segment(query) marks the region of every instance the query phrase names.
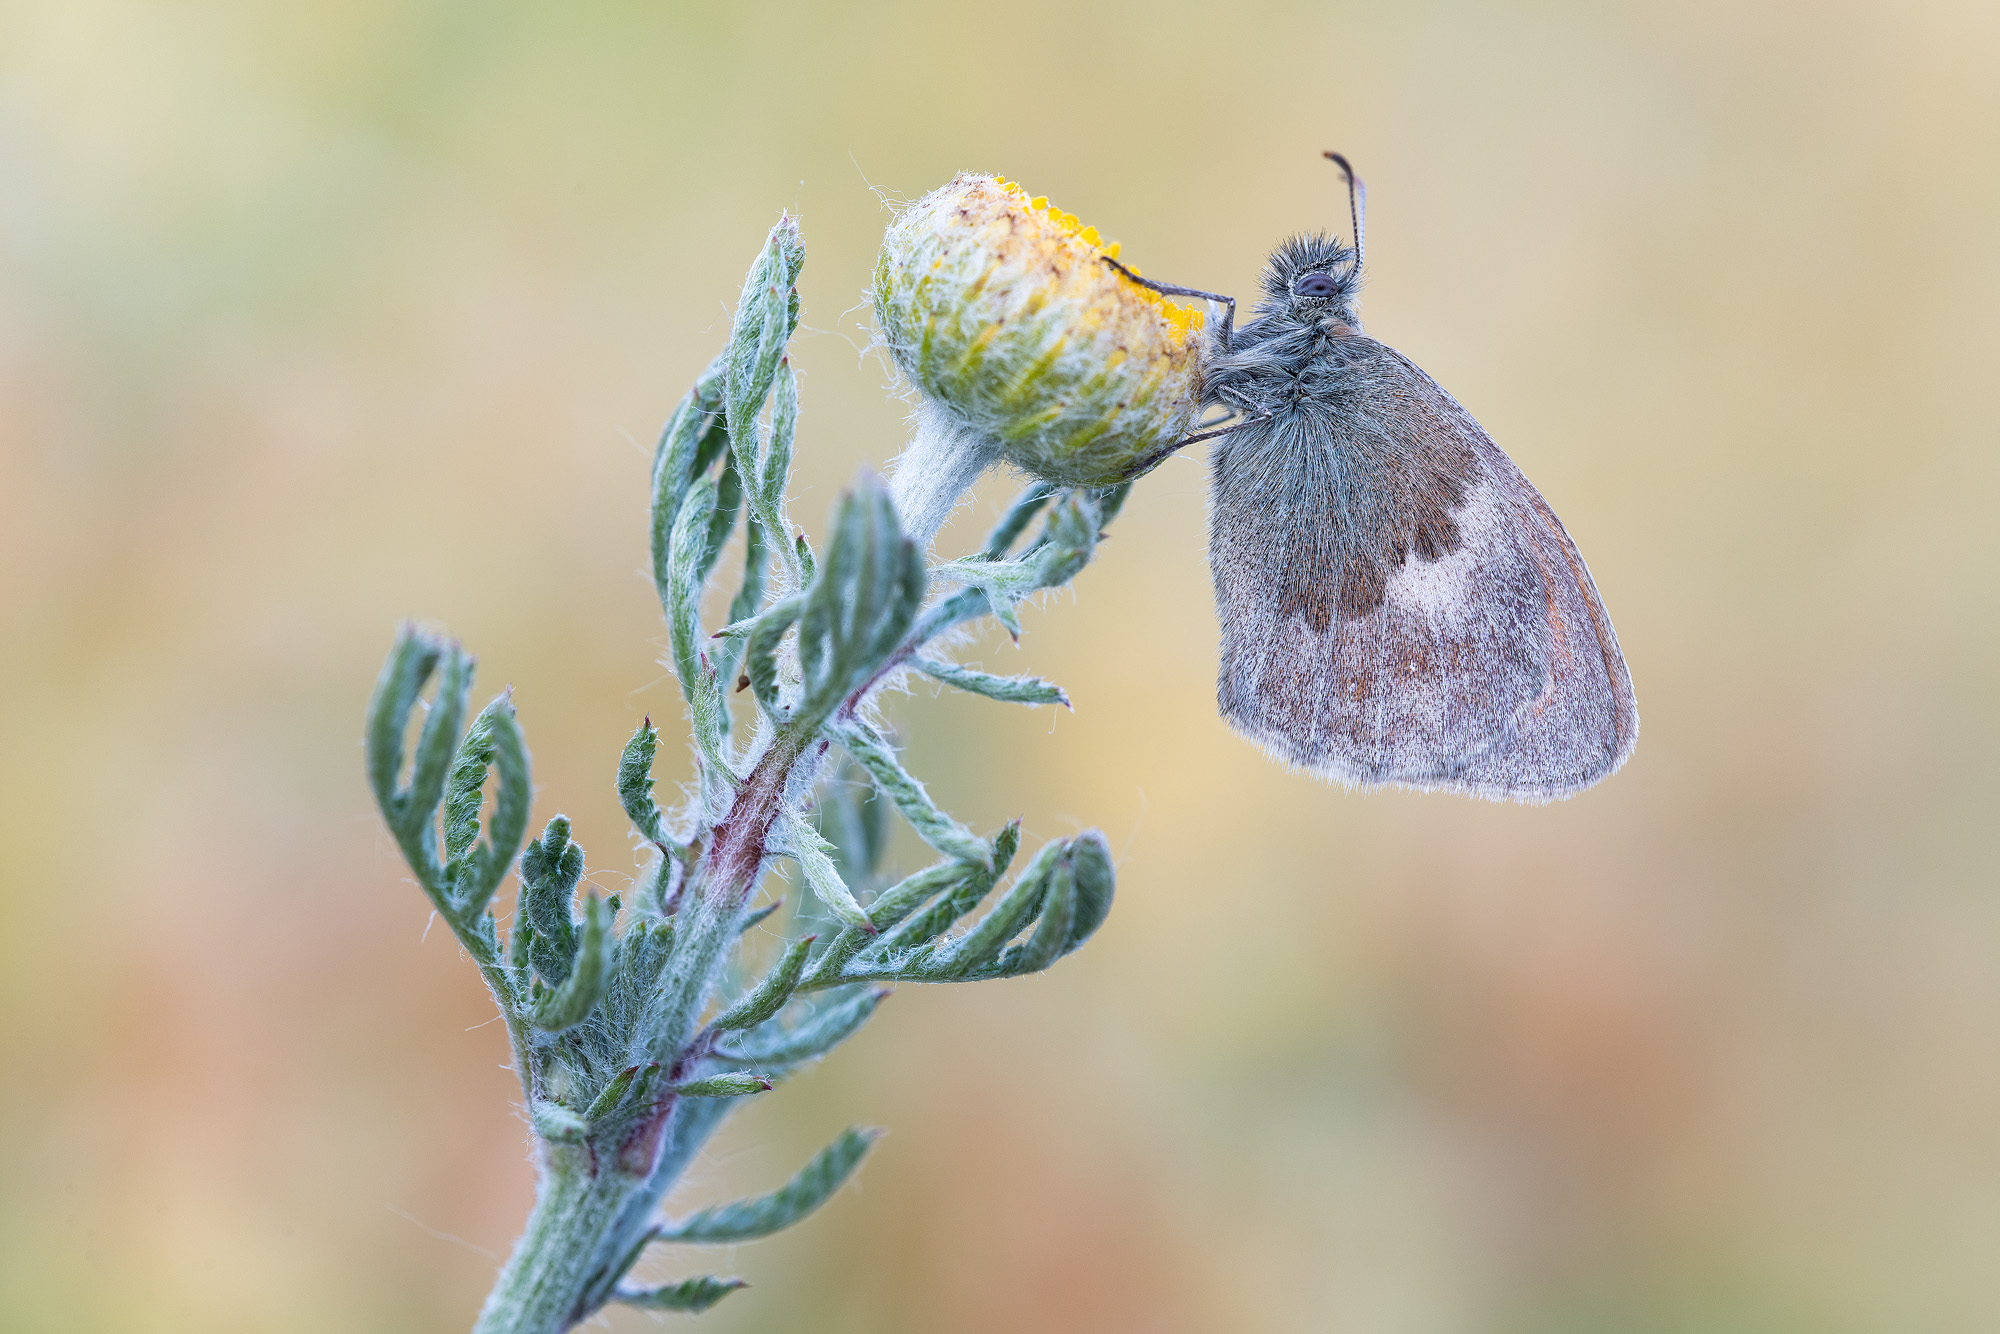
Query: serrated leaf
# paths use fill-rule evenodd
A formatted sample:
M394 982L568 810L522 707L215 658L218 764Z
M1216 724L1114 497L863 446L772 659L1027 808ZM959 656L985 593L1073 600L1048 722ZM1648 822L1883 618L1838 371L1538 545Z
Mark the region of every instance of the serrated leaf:
M445 643L409 624L400 628L373 690L367 714L367 757L370 782L383 815L393 831L401 828L406 795L398 788L408 720L423 687L445 650Z
M448 787L445 822L448 855L456 866L452 908L460 919L469 922L480 917L505 877L526 835L532 797L529 761L509 688L486 705L469 729L455 761ZM478 834L482 790L489 770L496 775L493 810L484 841L472 845Z
M888 660L914 623L926 586L925 566L914 544L902 535L893 505L878 479L866 473L836 504L827 558L810 587L799 622L799 654L804 677L803 715L814 719L829 717Z
M540 996L529 1017L536 1028L549 1033L560 1033L581 1023L604 996L609 980L614 943L610 929L615 909L594 894L586 898L580 941L568 977L559 987Z
M727 433L720 416L726 375L726 352L713 361L678 405L663 430L654 461L651 510L652 573L664 610L670 602L670 540L678 511L694 478L706 470L727 444Z
M759 502L775 524L781 512L793 453L799 412L799 388L797 372L787 357L781 361L775 374L770 443L760 466L759 487Z
M585 868L584 851L570 840L571 824L566 816L559 814L550 819L541 837L529 844L521 859L521 918L534 932L529 955L537 970L553 986L568 978L577 943L573 896Z
M795 284L804 260L796 222L787 215L774 226L749 273L740 297L727 350L726 410L732 436L754 494L765 477L765 452L758 420L797 320Z
M974 873L919 911L915 911L899 924L883 933L879 943L867 952L880 957L891 957L934 940L962 918L974 910L1006 871L1018 849L1020 824L1017 820L1004 827L993 839L994 864L991 870L973 869Z
M717 511L717 484L704 476L690 486L677 518L671 541L668 617L672 655L671 664L682 687L696 744L707 763L703 767L704 779L728 772L722 753L721 714L724 708L719 682L702 655L703 638L700 613L709 526Z
M1066 846L1060 841L1045 845L998 901L967 933L939 947L924 962L899 974L912 980L930 982L963 980L996 957L1004 946L1039 912L1053 865Z
M809 936L792 943L771 971L758 986L713 1020L710 1026L716 1032L753 1028L775 1015L791 997L803 973L814 937Z
M596 1123L617 1109L623 1102L645 1067L634 1065L620 1070L605 1086L593 1100L583 1115L587 1122Z
M463 725L474 667L473 660L455 644L444 647L438 692L427 713L414 750L411 779L403 815L404 827L400 832L407 843L420 843L434 854L436 836L431 827L444 797L444 790Z
M765 1029L736 1039L717 1053L727 1059L743 1062L771 1072L821 1056L857 1031L872 1015L889 992L886 988L870 987L827 1004L788 1031Z
M768 1091L773 1087L771 1081L761 1076L746 1072L728 1072L697 1079L673 1086L673 1092L680 1097L723 1098L751 1095Z
M658 845L671 843L664 830L664 813L655 800L652 783L652 767L657 752L658 734L648 718L637 729L621 754L617 777L617 788L622 807L641 836Z
M768 845L772 850L791 857L798 863L810 887L826 908L847 925L871 931L872 923L841 878L829 854L831 848L813 827L790 815L784 815L773 825L773 839Z
M662 1224L653 1232L656 1240L696 1244L745 1241L770 1235L800 1221L829 1199L854 1172L882 1131L850 1127L802 1168L788 1183L767 1195L705 1209L681 1221Z
M646 1310L697 1313L707 1310L731 1293L748 1286L747 1280L739 1278L721 1278L701 1276L675 1283L640 1289L620 1286L612 1291L612 1301Z
M1057 704L1070 708L1070 701L1062 688L1042 678L1028 675L1004 676L987 673L930 657L919 656L912 660L913 667L932 678L961 690L1002 701L1033 705Z
M890 746L859 720L850 720L827 728L849 754L868 770L882 792L888 796L919 836L936 851L983 866L991 866L992 853L987 844L933 803L924 786L901 766Z

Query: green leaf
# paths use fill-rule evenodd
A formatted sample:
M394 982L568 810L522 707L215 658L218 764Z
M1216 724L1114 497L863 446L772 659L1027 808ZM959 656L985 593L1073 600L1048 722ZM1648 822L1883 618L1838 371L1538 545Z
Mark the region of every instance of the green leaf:
M700 613L708 528L717 510L717 484L704 476L690 487L675 523L671 544L668 617L671 643L671 664L687 699L692 733L702 755L707 761L704 777L728 772L721 749L722 735L720 716L724 708L718 680L702 655L703 641Z
M715 1031L753 1028L775 1015L791 997L803 973L814 937L808 936L792 943L776 965L757 987L712 1021L710 1028Z
M623 808L640 834L654 844L680 851L664 831L664 814L654 798L652 783L652 765L657 752L658 733L647 716L621 753L617 777L617 790Z
M596 1123L603 1119L620 1106L645 1067L634 1065L623 1069L608 1082L585 1111L584 1118L587 1122Z
M1025 942L1008 946L995 962L996 971L1008 976L1030 973L1047 968L1067 950L1076 904L1074 871L1069 855L1057 857L1050 871L1048 887L1034 931Z
M914 981L936 982L965 980L976 970L992 961L1006 944L1040 911L1053 865L1066 846L1058 841L1045 845L995 905L967 933L938 947L930 956L897 974Z
M833 855L840 875L858 895L873 887L889 835L887 815L890 803L882 799L871 776L860 766L849 761L822 782L813 812L814 826L833 847Z
M742 582L730 605L729 613L732 623L754 617L763 598L768 557L767 524L754 513L746 518L745 562ZM718 680L727 684L736 677L738 660L745 646L742 642L719 631L710 636L710 651ZM728 723L729 713L725 709L722 720Z
M1053 704L1071 707L1070 701L1062 688L1044 679L1030 675L1004 676L987 673L930 657L917 656L910 665L932 678L961 690L1002 701L1034 705Z
M549 1100L537 1098L531 1102L531 1125L537 1135L552 1142L576 1144L586 1140L589 1127L585 1119L567 1107Z
M785 900L781 897L752 912L744 919L738 930L738 936L744 935L760 925L782 907Z
M443 820L444 855L448 867L457 864L473 846L479 834L484 782L494 756L491 721L488 716L494 705L490 703L466 733L451 767L444 793Z
M1032 554L1037 588L1050 588L1066 583L1088 563L1094 553L1099 516L1095 501L1090 496L1072 491L1059 501L1049 517L1042 542Z
M825 1005L790 1030L760 1029L753 1035L741 1036L717 1052L720 1056L773 1072L823 1055L863 1026L890 992L887 988L867 987Z
M436 834L431 826L443 798L452 758L460 740L474 668L473 659L454 644L445 647L437 696L427 713L416 744L401 834L406 844L419 843L434 857Z
M1100 515L1091 495L1067 491L1049 515L1042 534L1019 557L1009 560L995 559L991 552L937 565L932 573L982 592L992 612L1017 639L1021 628L1013 607L1035 591L1066 583L1088 563L1094 551Z
M380 674L368 711L368 773L382 813L420 884L440 907L449 909L447 872L438 859L436 821L471 682L473 662L458 646L406 625L402 627ZM429 708L415 748L410 784L398 786L404 755L404 738L411 713L420 703L422 690L441 662L443 666L436 702Z
M992 850L986 843L934 804L923 785L902 767L889 745L858 719L830 725L827 729L849 754L866 769L923 840L938 852L983 866L991 866Z
M799 410L799 388L796 370L785 357L780 363L775 376L770 445L760 465L758 500L776 529L781 513L793 454Z
M1099 536L1121 511L1131 491L1133 483L1129 481L1096 490L1090 493L1098 508L1096 526Z
M1047 889L1035 930L1027 941L1010 945L988 962L963 971L952 967L959 961L942 958L942 952L926 963L929 969L957 971L956 978L910 976L915 980L981 980L1015 976L1040 971L1077 948L1099 927L1109 911L1113 896L1114 873L1107 845L1099 832L1094 830L1052 846L1061 850L1048 866Z
M718 1278L710 1276L700 1276L679 1282L642 1289L619 1287L612 1291L612 1300L625 1305L647 1310L698 1313L708 1309L733 1292L748 1286L747 1280L739 1278Z
M877 897L867 910L874 930L847 926L819 956L801 987L815 988L839 984L848 962L883 939L877 933L895 924L928 899L947 890L954 889L983 874L981 868L952 857L912 875Z
M796 592L774 602L748 629L743 665L760 707L775 721L784 717L777 667L777 652L785 632L797 621L806 601L804 594Z
M764 1237L797 1223L829 1199L852 1174L882 1132L874 1129L849 1128L817 1155L786 1184L768 1195L707 1208L679 1222L662 1223L653 1233L656 1240L689 1243L737 1242Z
M386 822L394 829L399 829L406 797L398 787L403 758L404 739L409 717L423 686L445 649L445 643L407 624L399 628L397 637L380 673L367 712L367 764L370 783Z
M586 898L580 944L567 979L557 989L540 994L530 1016L535 1027L549 1033L559 1033L580 1024L603 997L608 986L614 943L610 929L615 910L595 894Z
M718 480L716 506L710 514L700 560L690 576L697 585L705 587L735 526L737 518L743 507L743 483L733 451Z
M729 1072L697 1079L673 1086L672 1092L681 1097L724 1098L751 1095L768 1091L773 1087L771 1081L761 1076L745 1072Z
M994 865L990 871L978 870L919 912L914 912L899 924L883 933L878 944L869 950L870 954L886 958L932 941L977 907L1011 863L1019 844L1020 824L1018 820L1004 827L993 839Z
M829 717L891 659L914 622L926 588L925 566L914 544L901 534L894 508L879 480L866 473L837 503L832 521L832 537L824 564L811 585L799 623L799 653L804 676L803 716L814 719Z
M1093 829L1086 831L1071 841L1070 859L1075 879L1076 906L1063 953L1067 954L1077 948L1099 928L1111 910L1115 889L1115 870L1108 844L1101 832Z
M812 826L788 814L780 817L773 827L772 836L767 845L771 850L790 856L799 864L808 884L827 909L849 926L872 931L872 923L842 880L829 854L831 848Z
M760 491L766 472L757 421L797 321L796 282L805 258L796 221L787 215L773 227L757 260L752 265L740 297L726 354L726 411L734 444L753 493Z
M468 730L455 759L447 786L444 822L446 852L453 882L452 910L461 921L469 924L482 914L503 880L525 835L532 793L527 754L513 706L510 687L486 706ZM486 841L474 851L473 844L479 832L483 788L489 770L497 770L493 817Z
M1025 488L990 534L981 554L988 560L1001 560L1035 515L1059 489L1054 483L1036 481Z
M573 906L575 891L586 865L582 849L570 841L571 824L566 816L558 814L549 821L541 838L529 844L521 860L521 916L536 934L530 946L530 958L538 972L552 985L567 980L577 946Z
M672 583L670 575L670 539L680 507L694 478L706 471L728 442L720 414L726 371L726 352L713 361L679 404L663 430L654 458L651 513L652 573L663 608L669 608Z

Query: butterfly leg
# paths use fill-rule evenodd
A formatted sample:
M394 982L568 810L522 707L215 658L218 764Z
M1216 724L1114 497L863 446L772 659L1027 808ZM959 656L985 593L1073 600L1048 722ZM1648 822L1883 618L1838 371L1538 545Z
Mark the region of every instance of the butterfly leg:
M1142 455L1126 470L1120 481L1129 482L1148 472L1179 450L1188 445L1218 437L1271 420L1273 413L1259 412L1217 428L1190 435L1166 445L1158 446Z
M1102 260L1136 285L1163 295L1192 297L1222 304L1226 309L1218 336L1221 348L1226 351L1232 347L1236 301L1235 297L1190 288L1159 283L1141 277L1130 269L1109 256L1100 256Z

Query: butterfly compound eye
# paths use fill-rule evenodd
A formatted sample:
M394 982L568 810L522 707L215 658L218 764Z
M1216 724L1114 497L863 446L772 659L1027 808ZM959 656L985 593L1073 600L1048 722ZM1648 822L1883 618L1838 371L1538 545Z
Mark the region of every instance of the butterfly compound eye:
M1337 283L1331 275L1323 273L1310 273L1299 279L1295 286L1295 291L1298 295L1310 297L1324 297L1333 295L1337 290Z

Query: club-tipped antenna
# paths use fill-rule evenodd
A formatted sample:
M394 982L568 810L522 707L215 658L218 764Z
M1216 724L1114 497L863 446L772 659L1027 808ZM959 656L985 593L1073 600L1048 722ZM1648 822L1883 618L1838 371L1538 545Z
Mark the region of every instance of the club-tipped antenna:
M1355 260L1350 275L1358 275L1362 261L1365 218L1366 187L1354 171L1347 158L1339 152L1327 151L1322 155L1334 163L1343 171L1348 187L1353 233Z

